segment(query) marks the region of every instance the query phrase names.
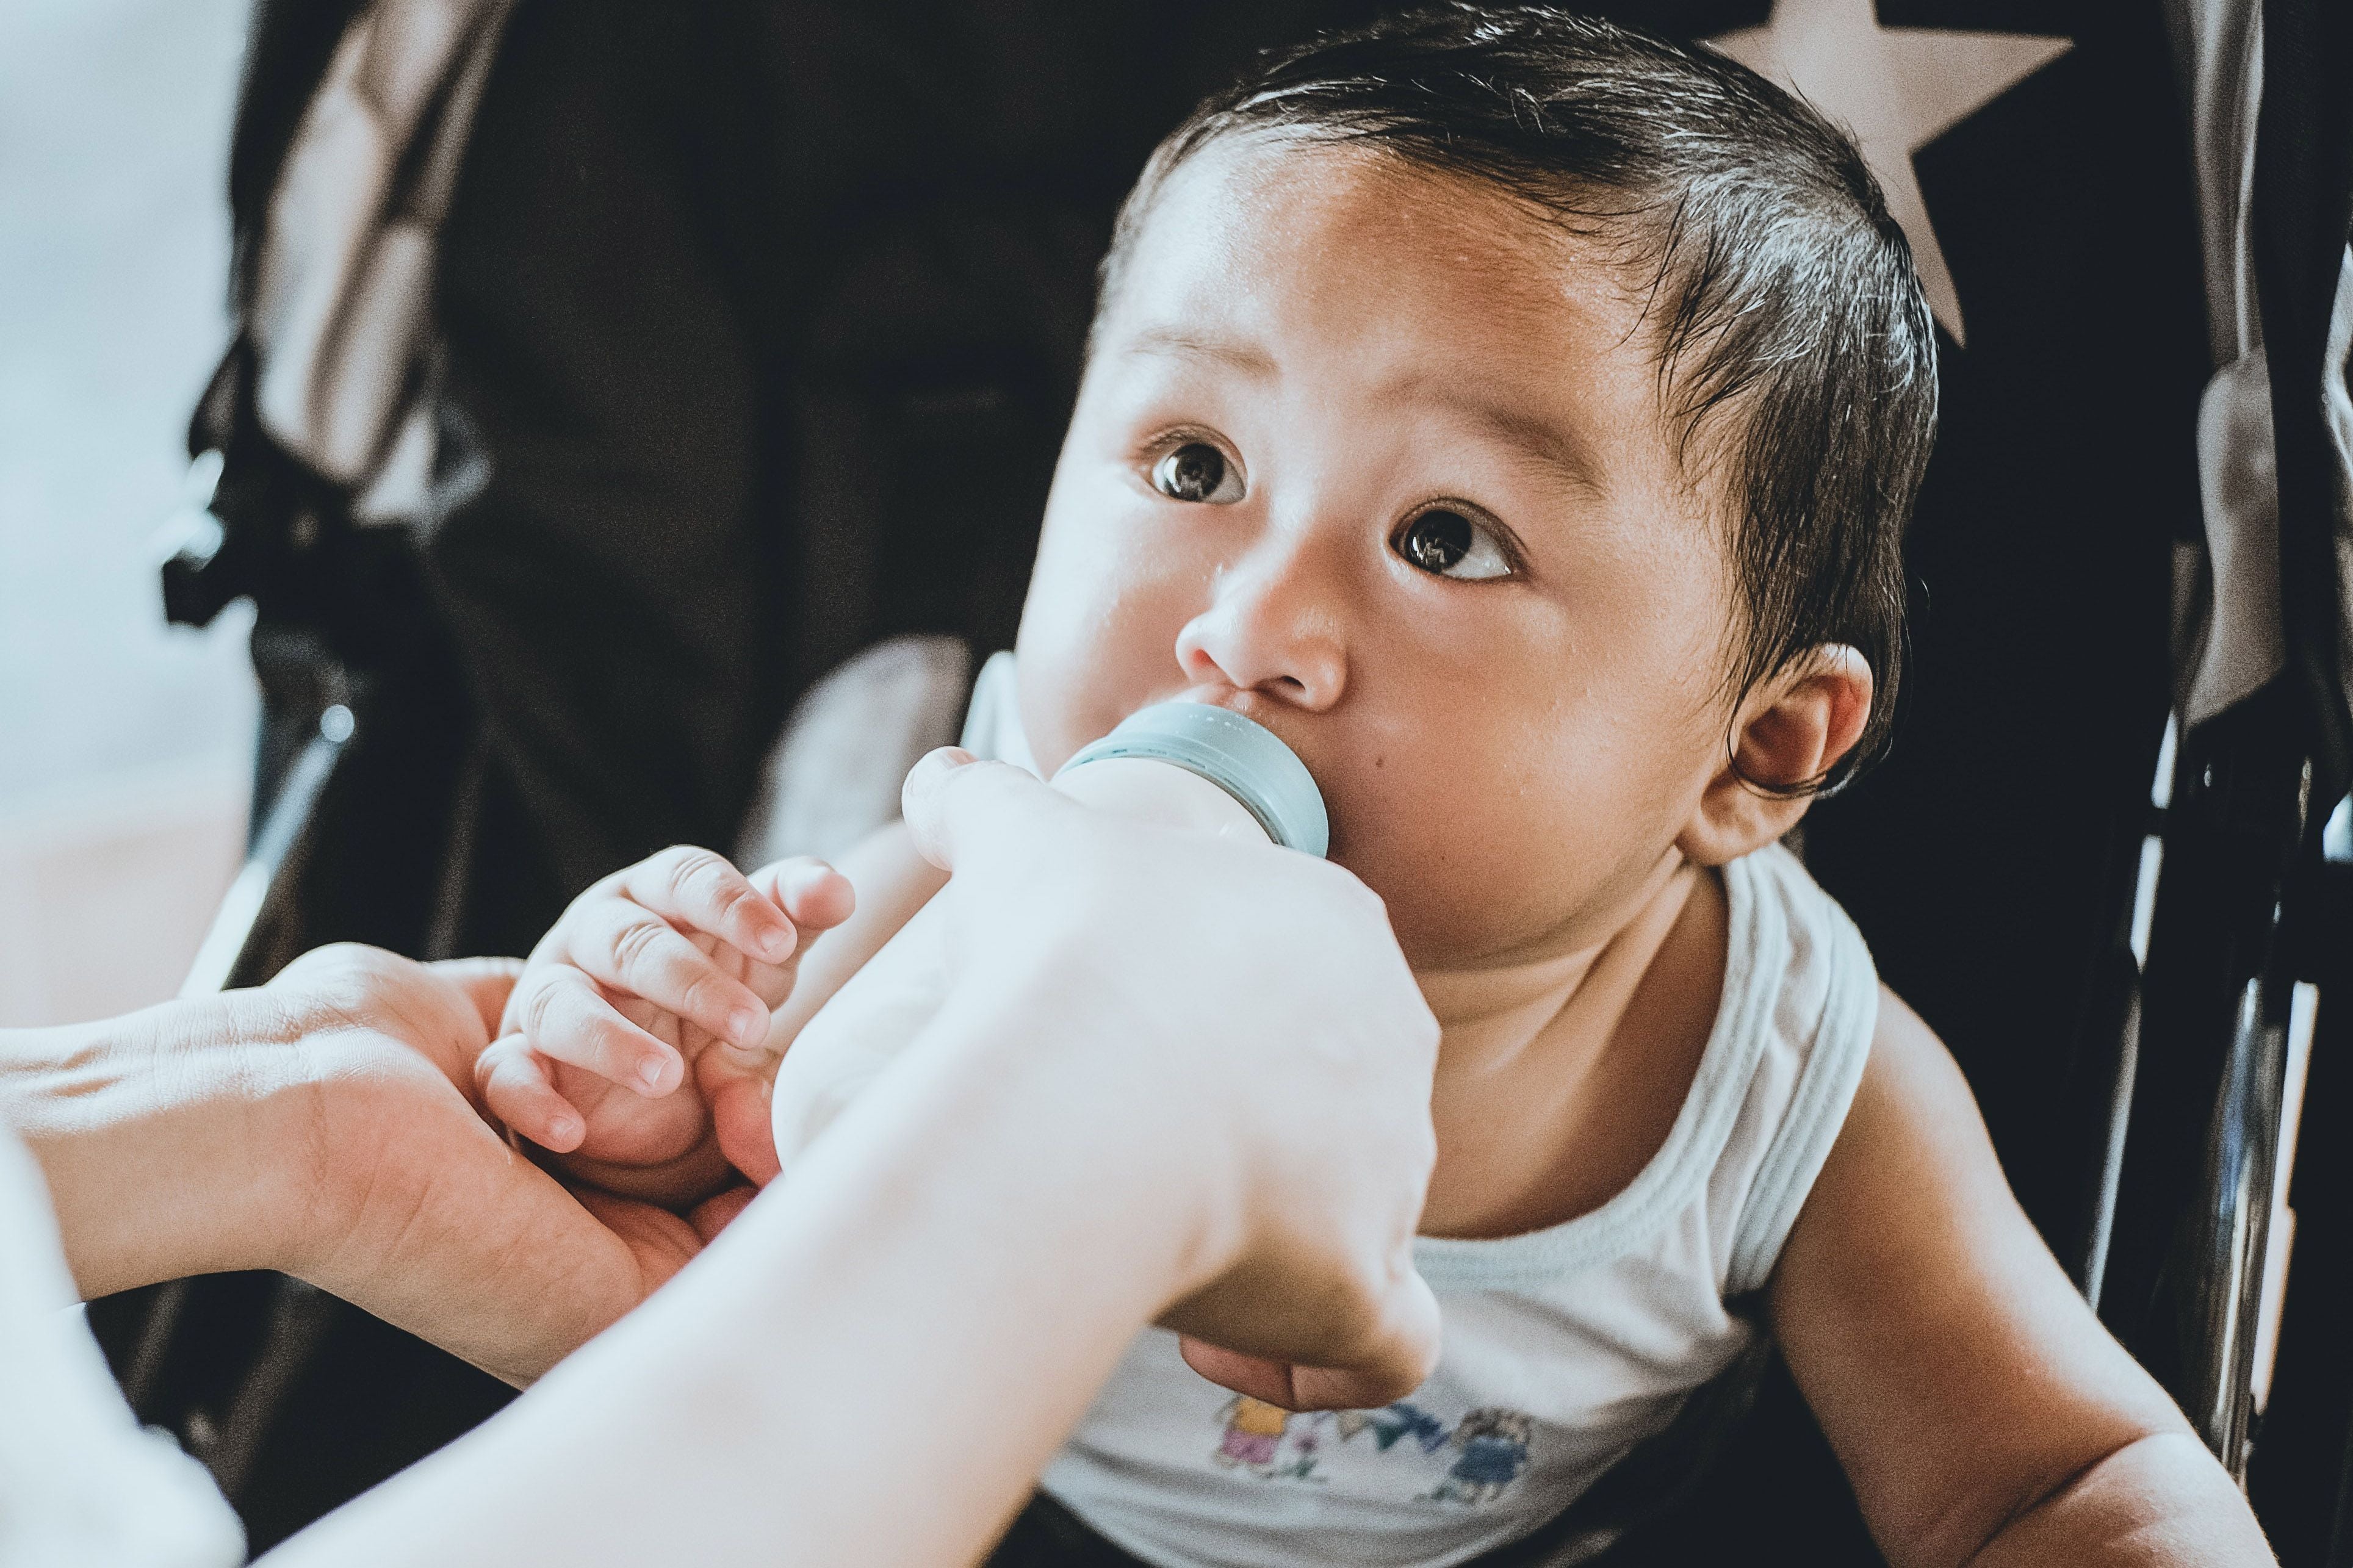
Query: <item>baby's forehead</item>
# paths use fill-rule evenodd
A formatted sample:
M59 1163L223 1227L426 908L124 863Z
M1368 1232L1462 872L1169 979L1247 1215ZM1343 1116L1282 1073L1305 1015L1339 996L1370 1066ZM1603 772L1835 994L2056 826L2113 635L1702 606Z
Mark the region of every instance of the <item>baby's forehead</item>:
M1250 131L1211 140L1153 179L1125 243L1131 258L1147 264L1178 255L1193 264L1248 275L1268 255L1313 264L1317 276L1345 276L1351 255L1367 250L1391 258L1419 248L1443 255L1504 304L1543 305L1558 300L1564 282L1581 291L1601 281L1585 275L1625 270L1610 263L1624 251L1623 236L1576 232L1549 209L1494 182L1424 163L1377 143Z
M1661 390L1657 332L1651 329L1637 238L1620 226L1578 226L1495 182L1423 164L1376 144L1257 132L1216 138L1152 180L1107 265L1096 343L1176 333L1333 339L1389 351L1414 338L1422 360L1480 368L1492 378L1545 380L1604 374L1639 384L1652 403Z
M1624 236L1577 231L1504 188L1361 144L1254 133L1213 141L1164 175L1112 268L1094 345L1104 379L1166 373L1174 362L1201 374L1250 378L1313 376L1325 399L1377 401L1405 391L1480 407L1497 430L1582 455L1590 466L1683 457L1683 431L1666 405L1670 390Z

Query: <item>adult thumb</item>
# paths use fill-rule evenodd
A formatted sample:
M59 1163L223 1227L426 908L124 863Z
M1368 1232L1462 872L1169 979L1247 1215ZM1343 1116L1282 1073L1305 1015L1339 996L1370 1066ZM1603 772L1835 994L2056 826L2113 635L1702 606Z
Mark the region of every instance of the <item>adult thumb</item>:
M487 1031L496 1037L510 993L524 970L523 962L512 958L482 957L438 961L427 966L435 975L457 986L480 1016Z
M1028 773L1006 763L980 761L959 747L934 750L917 763L902 785L902 812L920 853L937 868L952 872L960 855L968 855L976 846L1003 841L1022 822L1040 813L1076 808L1073 804Z

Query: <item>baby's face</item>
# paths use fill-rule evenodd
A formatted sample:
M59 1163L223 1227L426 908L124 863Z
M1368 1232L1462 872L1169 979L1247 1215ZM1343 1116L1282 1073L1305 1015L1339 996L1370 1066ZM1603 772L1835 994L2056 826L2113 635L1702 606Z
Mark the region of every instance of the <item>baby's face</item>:
M1211 144L1166 184L1102 323L1054 480L1019 639L1022 717L1038 760L1048 771L1142 705L1183 695L1242 710L1290 742L1320 782L1332 814L1332 855L1384 898L1407 953L1422 968L1509 963L1598 942L1659 868L1725 756L1730 576L1715 484L1684 473L1629 275L1602 247L1544 227L1506 197L1364 152L1239 138Z

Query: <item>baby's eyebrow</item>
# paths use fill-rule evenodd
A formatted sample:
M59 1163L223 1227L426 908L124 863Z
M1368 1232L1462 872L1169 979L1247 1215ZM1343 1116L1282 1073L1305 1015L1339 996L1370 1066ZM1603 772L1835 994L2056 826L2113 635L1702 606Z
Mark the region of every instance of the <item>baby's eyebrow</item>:
M1277 368L1273 356L1254 343L1166 327L1150 329L1139 333L1124 351L1131 354L1157 354L1213 361L1254 376L1271 376Z
M1401 401L1417 399L1441 405L1506 445L1511 446L1597 494L1606 489L1592 453L1578 440L1541 416L1514 405L1418 376L1409 376L1389 390L1389 395Z

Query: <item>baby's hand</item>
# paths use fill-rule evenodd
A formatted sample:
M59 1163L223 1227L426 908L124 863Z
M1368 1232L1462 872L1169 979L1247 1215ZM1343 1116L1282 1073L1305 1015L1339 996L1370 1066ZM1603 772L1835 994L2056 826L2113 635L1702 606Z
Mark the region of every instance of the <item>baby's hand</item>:
M729 1163L763 1182L776 1173L765 1089L772 1061L766 1049L772 1010L788 997L807 939L846 920L855 900L849 880L828 866L808 858L786 859L746 877L717 854L681 846L603 879L578 897L535 948L504 1010L501 1037L476 1062L476 1079L490 1110L518 1133L562 1155L572 1172L613 1191L675 1205L702 1198L726 1183Z

